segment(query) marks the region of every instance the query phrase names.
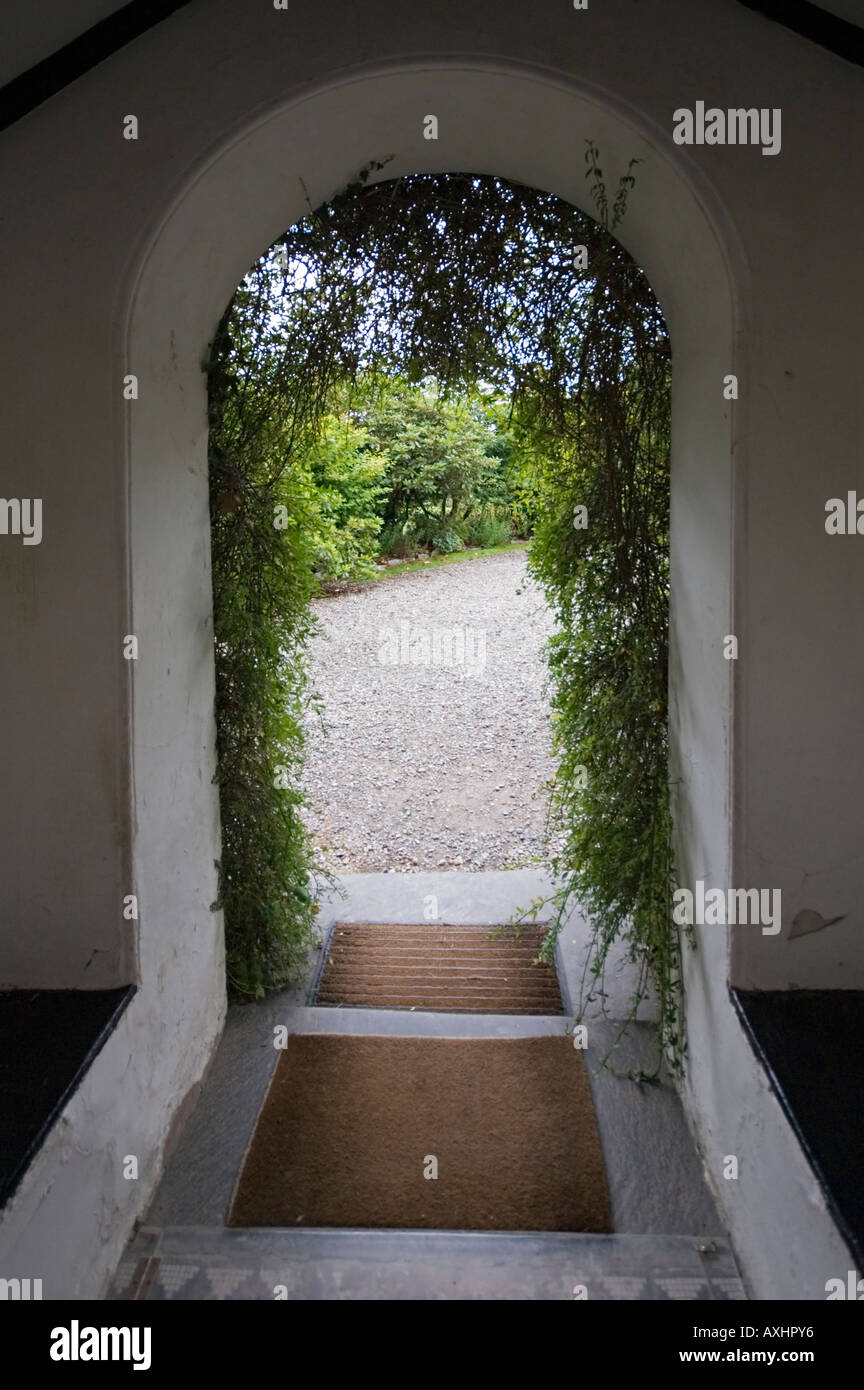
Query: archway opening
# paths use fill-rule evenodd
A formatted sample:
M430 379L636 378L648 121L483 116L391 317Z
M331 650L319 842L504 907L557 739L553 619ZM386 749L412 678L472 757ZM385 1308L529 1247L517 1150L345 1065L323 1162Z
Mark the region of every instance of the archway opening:
M643 274L614 236L635 181L632 161L614 189L607 189L596 148L589 144L585 160L600 223L552 196L501 180L461 175L425 176L368 184L384 164L367 165L353 185L290 229L247 276L220 322L209 370L218 736L229 979L246 994L282 985L310 921L309 842L298 809L303 736L298 711L308 681L304 661L314 571L350 581L413 537L451 554L464 546L473 512L487 525L519 501L532 515L531 568L554 612L555 632L549 646L557 773L551 783L550 820L561 840L543 952L547 966L571 902L585 902L595 926L584 976L599 985L618 940L641 966L631 999L634 1016L652 983L658 995L662 1044L680 1070L684 1052L680 933L668 913L673 876L667 741L669 343L660 308ZM410 636L403 632L377 655L391 665L442 656L441 633ZM457 630L448 642L473 669L481 653ZM496 449L516 456L509 474L495 466Z

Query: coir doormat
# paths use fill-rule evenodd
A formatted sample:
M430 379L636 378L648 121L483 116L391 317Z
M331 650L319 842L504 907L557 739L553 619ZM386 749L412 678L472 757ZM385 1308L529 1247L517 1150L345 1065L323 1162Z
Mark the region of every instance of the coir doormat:
M546 932L546 924L523 925L518 933L490 926L355 924L337 922L333 929L315 1003L324 1006L360 1007L479 1013L562 1014L563 1008L556 972L547 964L535 962Z
M408 1228L609 1232L610 1215L603 1163L585 1063L569 1037L470 1039L291 1035L281 1054L235 1189L229 1220L230 1226Z

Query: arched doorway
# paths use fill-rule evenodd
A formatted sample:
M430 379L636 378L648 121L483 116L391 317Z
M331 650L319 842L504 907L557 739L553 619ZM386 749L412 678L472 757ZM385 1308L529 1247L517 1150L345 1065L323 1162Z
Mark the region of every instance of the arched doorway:
M591 212L581 153L588 138L600 147L611 181L634 156L644 161L620 239L649 276L663 308L673 342L670 652L670 739L676 795L677 855L681 881L732 882L732 668L722 657L722 637L733 629L733 434L722 378L736 369L736 285L724 245L732 238L704 191L669 159L667 138L641 127L612 104L537 71L475 64L424 65L360 74L271 113L205 162L156 232L130 292L123 368L147 384L147 407L131 414L129 438L130 627L151 657L134 672L131 749L134 884L141 904L139 1005L161 1022L172 1045L194 1033L196 1051L205 1056L220 1032L225 1011L222 921L214 907L220 846L215 764L207 461L206 383L202 366L219 314L249 264L283 229L344 185L369 161L391 156L385 174L456 171L494 173L553 193ZM718 1005L727 1010L727 933L707 938L688 971L688 1018L691 1034L690 1099L714 1094L722 1043L715 1034ZM430 113L438 116L437 140L425 139Z
M214 769L207 514L205 381L200 366L222 306L253 256L302 213L348 181L369 159L393 155L386 174L478 168L551 191L579 205L587 203L581 152L589 136L603 149L606 165L623 167L634 155L645 161L621 239L653 280L673 339L672 548L670 715L682 882L692 869L715 882L729 882L731 663L718 663L706 617L715 619L718 639L731 628L732 449L729 410L720 383L734 364L734 307L729 267L702 199L668 160L666 149L614 109L536 73L476 66L418 67L358 76L271 114L208 162L157 232L135 285L127 336L127 368L148 384L148 408L132 414L130 435L131 631L160 657L135 672L132 750L135 818L134 879L142 907L140 958L144 989L179 919L194 924L189 955L205 954L210 1001L222 994L219 915L211 912L219 847L217 795L209 779ZM699 976L725 977L725 942L717 940L718 959L699 966ZM177 961L183 975L189 969L202 989L202 960ZM427 114L438 115L438 140L425 139Z

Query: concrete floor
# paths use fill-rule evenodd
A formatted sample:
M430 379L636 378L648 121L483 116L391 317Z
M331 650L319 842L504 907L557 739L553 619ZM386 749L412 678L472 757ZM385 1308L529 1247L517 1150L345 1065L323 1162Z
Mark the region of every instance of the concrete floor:
M118 1269L114 1298L130 1298L129 1288L150 1301L398 1300L619 1301L740 1301L746 1297L727 1241L698 1241L682 1236L603 1236L573 1233L516 1233L306 1229L302 1230L228 1229L201 1227L141 1232Z
M566 1032L572 1025L572 1016L541 1018L312 1007L306 1002L323 957L320 948L311 959L307 978L295 988L254 1004L229 1008L225 1032L196 1107L171 1158L147 1216L147 1227L223 1227L235 1183L279 1052L273 1047L274 1027L285 1024L289 1031L461 1037L525 1036ZM722 1227L677 1096L669 1082L643 1086L597 1066L618 1031L632 989L633 971L621 952L604 981L606 1018L588 1018L588 1063L607 1175L615 1233L634 1235L722 1235ZM321 902L320 924L323 943L334 921L420 922L433 897L437 901L437 920L453 924L502 923L551 888L546 874L524 870L476 873L346 875L337 882L345 897L333 895ZM566 1008L573 1010L590 932L580 913L572 913L559 938L558 969ZM656 1054L650 1002L615 1051L615 1070L653 1070Z

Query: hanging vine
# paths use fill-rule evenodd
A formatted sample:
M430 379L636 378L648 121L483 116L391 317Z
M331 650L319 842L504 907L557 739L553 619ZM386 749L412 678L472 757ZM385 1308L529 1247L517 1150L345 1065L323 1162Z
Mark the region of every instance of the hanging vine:
M500 179L468 175L421 175L370 184L385 164L371 164L346 191L296 223L254 266L226 310L209 358L211 492L220 784L224 837L222 875L229 962L237 989L254 993L283 982L308 945L314 903L308 883L313 858L301 820L302 708L308 697L304 660L314 579L308 539L316 498L301 463L337 390L361 402L395 371L416 382L433 376L445 394L483 381L510 396L512 429L536 462L543 503L529 561L557 620L548 659L557 767L548 816L562 846L552 866L559 884L546 951L573 901L581 902L594 925L584 995L601 979L614 943L622 940L640 969L632 1013L652 984L659 1000L661 1046L679 1070L686 1054L681 1005L681 942L669 910L673 870L667 760L668 496L670 350L662 314L642 271L614 237L634 185L633 160L610 199L593 145L585 157L598 221L553 196Z

